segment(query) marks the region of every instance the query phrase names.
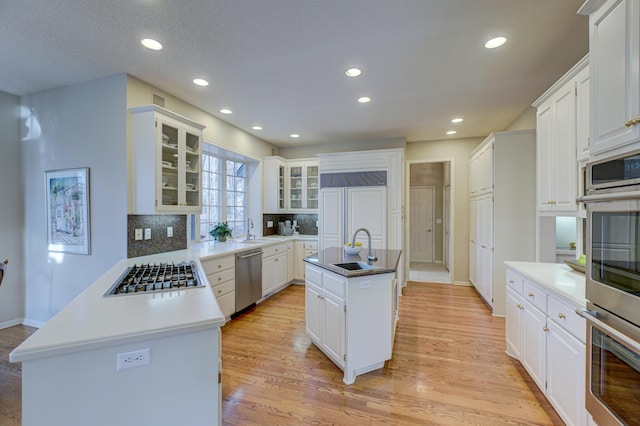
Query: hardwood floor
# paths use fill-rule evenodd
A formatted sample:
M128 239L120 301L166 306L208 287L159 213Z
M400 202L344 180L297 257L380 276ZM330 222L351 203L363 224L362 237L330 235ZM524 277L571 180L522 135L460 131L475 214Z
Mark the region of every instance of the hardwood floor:
M343 373L313 345L304 330L304 286L292 285L248 312L240 315L223 327L222 417L224 425L461 425L552 425L563 423L519 364L504 354L504 319L492 317L472 288L440 284L410 283L401 299L400 314L392 360L386 363L385 368L358 377L354 385L346 386L342 381ZM20 425L21 392L19 370L0 361L0 425ZM34 330L18 325L0 332L0 360Z
M481 425L524 424L550 425L563 423L517 362L505 355L504 318L493 318L472 288L438 284L410 283L402 297L393 357L383 369L357 377L355 385L347 386L342 383L343 373L314 346L304 332L304 287L291 286L259 305L252 311L236 318L223 328L223 424L228 425L295 425L306 424L323 425L432 424L449 425L472 424Z

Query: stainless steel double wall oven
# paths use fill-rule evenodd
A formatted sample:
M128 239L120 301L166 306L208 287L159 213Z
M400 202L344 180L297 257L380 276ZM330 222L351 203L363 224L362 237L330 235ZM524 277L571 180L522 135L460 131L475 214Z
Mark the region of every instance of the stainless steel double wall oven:
M581 198L587 209L587 256L586 287L587 311L580 314L588 320L587 340L586 407L598 425L640 425L640 151L622 156L589 164L587 168L587 193Z

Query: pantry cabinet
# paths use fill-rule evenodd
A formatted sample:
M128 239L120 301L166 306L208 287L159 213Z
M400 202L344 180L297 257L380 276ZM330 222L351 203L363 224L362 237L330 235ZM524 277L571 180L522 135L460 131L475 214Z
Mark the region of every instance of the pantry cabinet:
M586 321L574 312L584 307L550 290L545 284L526 277L510 267L506 274L507 302L505 336L507 354L519 360L537 385L549 400L564 422L568 425L585 425L588 417L585 406ZM556 272L541 274L547 277L555 277L562 282L564 286L570 287L574 278L564 279L563 274L572 274L572 272ZM555 264L554 268L561 267Z
M187 118L155 105L130 108L132 116L133 163L133 201L132 212L136 214L152 214L161 213L188 214L201 212L201 166L202 132L205 126L198 124Z
M590 155L592 161L602 158L640 149L640 0L588 0L577 13L589 16L589 46L591 61L591 134Z
M513 131L511 132L497 132L490 135L470 154L470 181L471 188L469 202L469 277L476 290L493 311L494 315L501 316L505 314L505 301L506 293L504 285L505 269L504 260L535 260L535 198L533 194L535 186L535 163L519 160L535 157L535 135L533 131Z
M585 143L588 147L589 139L584 140L588 122L584 116L584 105L589 99L578 99L578 94L585 95L584 87L590 83L585 78L588 73L588 57L585 57L539 98L533 105L537 110L537 208L538 212L565 213L575 213L579 210L576 201L577 193L578 171L577 155L579 134L581 155L584 156ZM578 118L578 110L582 114Z

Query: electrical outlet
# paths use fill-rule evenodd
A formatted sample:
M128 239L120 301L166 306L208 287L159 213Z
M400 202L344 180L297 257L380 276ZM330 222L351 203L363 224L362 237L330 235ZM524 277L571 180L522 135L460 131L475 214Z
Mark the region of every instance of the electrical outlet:
M371 288L372 284L370 280L365 280L367 281L360 281L359 285L360 289L364 289Z
M124 353L117 354L117 370L119 371L125 369L143 366L151 363L150 356L150 348Z
M151 228L145 228L144 231L144 239L147 240L151 239Z
M272 228L274 225L273 226L274 222L272 221L267 221L267 228Z
M142 240L143 236L142 231L142 229L138 228L139 229L135 229L135 240Z
M172 238L173 236L173 227L167 227L167 236L168 238Z

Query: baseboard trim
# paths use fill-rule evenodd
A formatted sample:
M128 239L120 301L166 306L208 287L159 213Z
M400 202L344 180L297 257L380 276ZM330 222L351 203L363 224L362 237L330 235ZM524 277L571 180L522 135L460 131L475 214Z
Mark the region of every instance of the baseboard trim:
M22 320L22 324L28 326L36 328L40 328L46 323L44 322L34 320L26 319L26 318Z
M23 323L23 319L22 318L19 318L15 319L7 321L0 323L0 329L3 329L8 328L13 326L22 324Z
M453 281L453 283L451 284L462 286L473 286L470 282L466 281Z

